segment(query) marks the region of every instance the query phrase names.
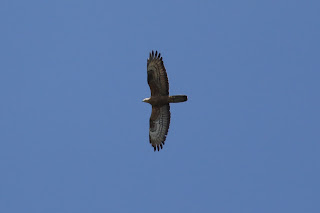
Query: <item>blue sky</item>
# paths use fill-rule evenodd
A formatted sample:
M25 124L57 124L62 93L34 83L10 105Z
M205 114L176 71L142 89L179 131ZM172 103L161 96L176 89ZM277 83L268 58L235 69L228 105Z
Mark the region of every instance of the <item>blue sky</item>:
M237 212L253 213L276 212L320 212L320 152L319 138L320 102L319 98L320 60L320 5L319 1L115 1L5 1L0 2L0 98L0 212L10 213L131 212ZM151 107L140 101L151 95L147 83L146 62L150 50L158 50L162 54L169 78L171 94L188 94L189 100L185 103L171 105L171 125L164 150L154 153L148 141L148 125Z

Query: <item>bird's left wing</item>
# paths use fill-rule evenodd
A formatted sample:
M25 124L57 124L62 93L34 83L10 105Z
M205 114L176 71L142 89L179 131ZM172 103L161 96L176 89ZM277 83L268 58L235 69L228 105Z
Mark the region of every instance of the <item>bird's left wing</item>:
M154 151L158 150L163 148L164 143L166 139L166 135L167 135L170 123L170 108L169 104L158 107L152 107L152 113L150 119L149 135L149 139L151 144L154 148Z
M151 96L157 96L162 95L164 96L169 95L169 86L168 79L165 67L164 66L162 58L160 53L152 51L147 62L147 66L148 82L151 92Z

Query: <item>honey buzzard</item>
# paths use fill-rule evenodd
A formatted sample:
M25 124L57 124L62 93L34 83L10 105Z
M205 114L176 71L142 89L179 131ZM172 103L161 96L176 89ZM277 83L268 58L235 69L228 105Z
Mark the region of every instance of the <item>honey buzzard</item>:
M149 138L150 144L154 147L154 151L162 149L165 142L169 127L170 123L170 107L169 103L176 103L183 102L187 101L187 96L183 95L169 96L169 86L168 79L165 67L160 53L152 51L147 62L147 78L148 82L151 92L151 98L146 98L142 101L152 105L152 112L150 118L149 125Z

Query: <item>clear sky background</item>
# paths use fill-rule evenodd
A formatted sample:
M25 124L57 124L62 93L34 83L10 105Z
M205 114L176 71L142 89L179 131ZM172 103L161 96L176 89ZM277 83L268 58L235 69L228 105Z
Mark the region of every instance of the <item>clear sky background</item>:
M16 1L2 0L0 4L0 204L0 213L25 213L150 212L223 212L267 213L272 212L320 213L320 98L320 1L235 1L112 1ZM171 125L164 150L155 153L148 140L149 119L152 108L141 100L151 95L147 82L146 64L150 50L158 50L162 54L169 78L171 94L188 94L188 102L171 105Z

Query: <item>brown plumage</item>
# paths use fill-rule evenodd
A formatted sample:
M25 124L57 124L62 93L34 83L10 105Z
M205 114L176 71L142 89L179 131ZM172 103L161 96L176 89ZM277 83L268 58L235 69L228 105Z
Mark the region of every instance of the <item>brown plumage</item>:
M187 101L187 96L183 95L169 96L169 86L167 74L163 62L162 58L160 53L152 51L147 62L147 76L148 82L151 92L151 97L143 100L143 101L152 105L152 112L150 117L149 126L149 139L151 144L154 148L154 151L162 149L165 142L169 127L170 123L170 103L177 103Z

